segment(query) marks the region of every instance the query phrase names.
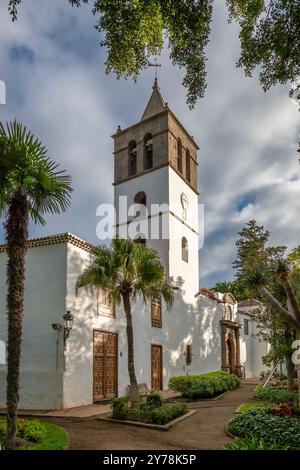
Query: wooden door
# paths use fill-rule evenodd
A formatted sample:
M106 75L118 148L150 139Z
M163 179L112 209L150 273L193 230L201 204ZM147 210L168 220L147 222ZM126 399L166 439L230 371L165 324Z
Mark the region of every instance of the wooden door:
M162 357L162 346L160 345L156 345L152 344L151 347L151 388L155 390L162 390L163 388L163 375L162 366L163 362Z
M93 371L93 392L94 402L104 399L113 398L117 396L117 361L118 347L117 334L113 333L96 330L94 330L94 348Z

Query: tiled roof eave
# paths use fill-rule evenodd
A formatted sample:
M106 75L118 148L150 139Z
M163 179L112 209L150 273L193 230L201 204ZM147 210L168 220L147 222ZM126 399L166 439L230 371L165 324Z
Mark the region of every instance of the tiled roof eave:
M69 243L83 250L91 253L93 249L93 245L77 237L71 233L64 233L62 234L50 235L50 236L32 239L28 241L28 248L34 248L39 247L56 245ZM6 245L2 244L0 247L0 253L6 252Z

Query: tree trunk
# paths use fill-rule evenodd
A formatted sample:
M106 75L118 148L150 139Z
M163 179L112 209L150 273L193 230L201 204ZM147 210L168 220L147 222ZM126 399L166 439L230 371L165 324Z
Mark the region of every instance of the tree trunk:
M5 227L6 234L8 262L7 267L7 282L8 290L7 295L8 337L7 350L8 354L7 365L7 422L6 449L14 449L16 444L17 414L17 406L19 398L19 376L21 348L22 323L24 312L24 291L25 269L25 259L28 242L28 229L29 213L28 204L25 197L19 192L14 195L9 204L7 220Z
M128 291L123 294L123 301L126 318L127 324L126 330L127 332L128 359L128 372L130 381L130 385L131 393L130 393L133 406L140 406L140 395L138 389L137 381L135 372L134 355L134 340L132 318L130 296L130 292Z
M257 288L259 292L265 300L272 308L275 311L281 316L281 318L287 322L294 328L298 329L300 328L300 324L295 317L294 317L278 302L268 290L265 286L261 285L258 285Z
M287 375L287 384L288 390L293 390L294 384L294 365L290 354L289 354L285 356L285 360Z

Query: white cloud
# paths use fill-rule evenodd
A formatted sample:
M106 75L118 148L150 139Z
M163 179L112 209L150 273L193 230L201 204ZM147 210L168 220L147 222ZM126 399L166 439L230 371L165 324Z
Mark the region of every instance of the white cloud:
M49 217L46 228L32 227L31 235L68 231L72 231L84 238L96 243L96 208L99 203L112 201L113 197L113 145L110 137L120 123L124 128L139 120L150 94L154 71L143 72L137 84L130 81L118 81L113 76L107 77L104 72L105 52L99 48L100 37L93 27L96 20L91 14L89 8L73 9L63 0L26 0L20 10L19 20L13 24L8 17L7 1L1 2L0 55L1 79L7 83L7 104L0 107L0 120L8 120L16 117L29 125L48 147L50 155L72 174L75 188L71 210L63 217ZM299 231L296 226L300 211L300 183L296 149L299 129L299 114L297 108L288 97L288 87L276 87L266 94L261 89L256 79L245 78L242 70L234 68L239 52L238 27L227 24L223 2L216 2L211 40L208 49L208 86L206 94L193 111L189 111L185 101L185 91L181 84L184 71L172 68L165 52L161 56L160 84L162 93L172 109L200 145L199 174L200 202L205 204L205 247L200 253L200 273L202 286L232 277L231 262L235 253L235 241L237 233L250 218L254 217L271 231L273 244L287 244L290 248L299 244ZM12 50L27 46L28 54L23 50L24 58L15 59ZM245 200L244 207L239 206Z

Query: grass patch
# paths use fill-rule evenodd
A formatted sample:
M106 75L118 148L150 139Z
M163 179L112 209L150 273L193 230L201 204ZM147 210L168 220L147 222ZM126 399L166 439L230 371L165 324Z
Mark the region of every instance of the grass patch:
M37 444L26 450L64 450L68 445L70 440L67 432L61 427L48 423L43 422L47 432L47 437Z
M250 410L256 409L260 409L269 408L275 406L274 404L268 403L244 403L240 405L236 412L239 413L245 413L249 411Z
M17 450L63 450L69 445L69 435L63 428L50 423L38 421L39 420L30 420L18 419L18 430L17 437L24 439L26 445L18 447ZM0 416L0 439L4 445L5 440L6 420L6 416Z

